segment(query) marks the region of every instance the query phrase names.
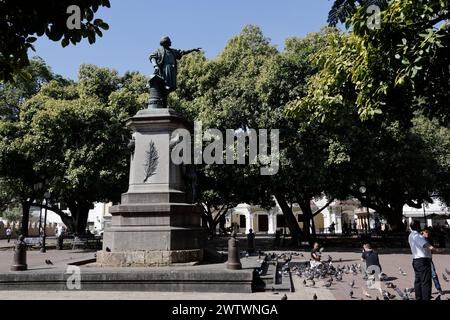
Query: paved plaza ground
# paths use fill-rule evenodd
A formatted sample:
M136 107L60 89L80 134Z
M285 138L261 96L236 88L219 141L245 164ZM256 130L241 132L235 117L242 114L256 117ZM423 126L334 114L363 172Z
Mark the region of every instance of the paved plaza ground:
M59 300L82 299L100 299L115 300L119 299L154 300L262 300L280 300L284 292L261 292L248 294L238 293L227 293L145 292L108 292L64 291L55 292L51 291L0 291L0 299L40 299ZM289 300L311 300L315 293L319 300L349 300L350 282L355 279L353 300L373 300L377 297L382 299L381 295L375 290L367 290L360 274L355 276L351 274L345 274L342 282L333 282L331 288L325 288L322 280L317 280L314 287L303 285L303 279L293 274L293 283L295 291L286 293ZM408 249L379 249L380 261L384 272L390 278L389 280L401 289L413 287L414 275L411 263L411 256ZM94 258L94 251L72 250L48 250L45 254L36 250L28 251L27 259L29 270L40 270L65 267L68 263ZM324 256L330 255L333 259L335 264L348 265L361 262L359 249L347 249L325 248ZM442 254L434 255L433 259L445 294L444 299L450 296L450 283L445 281L442 276L446 268L450 271L450 257L448 250ZM8 272L13 258L13 250L9 248L5 241L0 240L0 272ZM294 257L298 261L309 261L309 252L305 250L299 250L305 257ZM50 266L45 264L46 258L54 263ZM372 296L369 298L363 294L364 290ZM405 275L400 274L399 267L407 274ZM433 293L437 294L434 286ZM284 252L293 252L291 249ZM385 289L384 282L381 287ZM388 290L394 294L393 290ZM275 251L279 253L284 251Z

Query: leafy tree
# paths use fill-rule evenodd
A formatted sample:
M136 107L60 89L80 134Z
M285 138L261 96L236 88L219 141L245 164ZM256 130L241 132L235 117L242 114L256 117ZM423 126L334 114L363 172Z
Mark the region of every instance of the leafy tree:
M448 115L448 23L444 22L448 14L444 1L399 1L391 2L382 13L381 29L370 30L366 25L367 17L364 8L357 8L347 24L352 28L349 34L330 34L327 45L315 56L314 63L321 70L310 79L308 95L290 103L291 114L306 123L324 126L332 141L328 161L336 164L341 176L338 180L342 197L349 195L359 199L363 205L374 209L386 217L394 229L401 229L402 209L405 203L418 208L425 202L431 202L437 191L448 188L444 178L448 173L448 167L443 166L430 150L425 139L431 140L437 138L423 137L416 128L418 114L424 114L445 126Z
M19 78L15 83L4 83L0 82L0 117L8 119L17 119L19 115L21 106L26 100L37 94L42 86L52 80L66 81L59 76L54 74L44 61L39 57L35 56L30 61L30 65L25 68L27 73L31 75L30 79Z
M449 58L448 51L449 45L448 0L414 1L401 0L391 2L381 13L380 29L370 29L367 25L367 14L362 7L346 22L351 30L348 35L332 37L328 45L316 59L321 71L311 82L312 89L307 99L298 100L292 107L295 113L313 114L317 119L333 115L337 108L344 108L347 113L356 109L362 120L377 116L392 121L401 121L404 126L409 127L415 111L420 111L432 117L437 117L443 123L447 123L449 114Z
M106 30L110 27L100 19L95 19L95 14L99 7L110 7L109 0L81 0L77 1L61 0L50 0L42 2L32 2L21 0L5 0L0 2L0 81L9 81L14 79L19 74L24 77L29 78L29 73L22 69L29 65L28 54L29 49L34 50L33 44L37 39L45 34L50 40L57 41L61 41L62 46L65 47L71 43L75 45L80 42L83 38L87 38L90 44L94 43L97 36L102 36L101 29ZM70 19L71 11L67 12L70 5L77 5L80 9L80 28L68 29L66 20Z
M20 221L22 214L21 216L21 212L20 208L14 207L15 208L10 208L2 213L2 217L6 220L11 223L15 223L19 221Z
M51 199L49 208L59 214L67 226L77 233L84 232L89 210L95 201L118 201L127 184L129 154L126 146L129 133L125 126L126 119L135 114L147 97L145 88L146 78L136 73L128 73L122 78L115 71L83 64L80 68L80 79L78 83L52 81L42 87L40 91L21 106L19 121L4 121L1 135L5 144L1 146L2 156L2 176L25 186L21 199L27 199L27 205L33 199L40 199L38 195L34 195L33 185L43 177L46 182L45 188L51 192ZM66 214L55 205L58 201L67 204L71 215ZM36 181L29 178L36 177Z
M388 4L388 0L335 0L329 12L327 21L330 26L337 26L338 22L345 23L356 12L358 7L367 8L372 5L376 5L380 7L384 7Z
M214 223L219 220L220 214L213 216L211 208L221 212L242 202L268 207L273 206L275 198L280 205L292 235L296 240L303 234L293 213L291 203L300 202L304 212L304 236L310 236L310 221L315 213L311 213L310 202L314 197L323 195L324 186L329 180L325 179L323 167L326 141L317 128L309 128L299 132L299 124L285 115L284 108L287 102L305 94L307 87L307 78L317 70L309 62L309 56L320 48L329 30L324 30L323 34L312 34L303 39L293 38L287 40L285 52L279 54L257 26L246 26L240 34L232 38L216 59L206 60L201 54L188 56L180 65L179 88L172 104L193 119L202 120L204 128L217 128L223 132L228 128L239 129L245 132L248 128L257 129L280 129L281 167L277 175L272 177L260 175L260 164L252 165L210 165L198 166L200 195L199 200L204 205L206 218Z
M24 159L18 152L17 138L24 133L19 123L19 119L22 107L26 100L30 98L38 92L42 86L52 80L56 82L64 81L60 76L53 74L49 67L38 57L31 59L31 64L27 68L27 72L32 76L30 80L20 79L14 83L0 83L0 135L3 139L0 143L0 184L1 188L0 205L2 207L17 204L22 205L23 215L22 225L23 227L23 235L27 233L28 220L30 207L37 198L42 199L44 190L39 190L34 186L45 181L43 173L32 170L32 161L28 159Z

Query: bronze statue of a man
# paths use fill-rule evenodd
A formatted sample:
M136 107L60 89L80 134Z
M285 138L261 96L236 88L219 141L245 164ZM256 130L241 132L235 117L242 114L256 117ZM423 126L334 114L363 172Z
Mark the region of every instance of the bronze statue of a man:
M161 94L164 101L164 106L169 93L177 89L177 60L181 59L183 56L193 52L197 52L201 50L201 48L197 48L189 50L180 50L171 48L171 42L170 38L166 36L161 39L160 44L162 46L150 55L150 60L154 68L154 73L151 77L150 104L152 104L152 95ZM159 89L159 84L153 79L156 77L163 80L162 84L163 88ZM159 93L158 90L164 91ZM152 84L154 89L152 92Z

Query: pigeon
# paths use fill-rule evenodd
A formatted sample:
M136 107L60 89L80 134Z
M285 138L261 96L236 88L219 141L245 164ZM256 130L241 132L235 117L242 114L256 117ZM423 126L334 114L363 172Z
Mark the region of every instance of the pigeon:
M303 283L303 285L306 286L307 284L306 280L304 278Z
M396 287L393 283L389 282L387 284L386 282L386 287L391 289L395 289Z
M326 282L324 286L324 287L329 288L331 287L331 282Z
M442 295L438 294L435 299L436 300L441 300L441 296Z
M108 247L106 247L105 250L107 252L111 252L111 249Z
M355 284L355 280L352 280L351 284L350 282L350 287L353 288Z
M391 300L395 298L395 295L392 294L387 291L383 290L382 293L383 291L383 297L385 297L385 300Z
M399 295L402 300L409 300L407 295L403 293L400 289L395 286L394 289L398 295Z
M350 290L349 295L352 300L353 298L354 292L352 291L354 290Z
M448 278L444 275L446 274L442 274L444 281L449 282Z
M313 300L317 300L318 299L316 294L313 295Z
M284 294L281 299L282 300L287 300L288 298L286 294Z
M399 269L399 273L404 276L405 276L408 274L402 270L400 266L398 269Z
M52 261L51 261L47 259L46 258L45 263L48 265L53 265Z
M446 268L445 269L445 273L446 271L447 275L450 275L450 271Z
M378 296L377 295L376 300L380 300Z
M313 280L311 280L313 288L315 285L315 281Z

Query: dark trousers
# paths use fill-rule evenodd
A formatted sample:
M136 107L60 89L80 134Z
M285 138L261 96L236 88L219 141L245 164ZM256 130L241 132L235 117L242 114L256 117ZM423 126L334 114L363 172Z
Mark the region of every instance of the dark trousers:
M415 281L414 285L415 293L416 300L431 300L432 282L432 276L431 259L427 258L420 258L418 259L413 259L413 268L415 272Z
M9 235L5 236L7 237L7 242L10 243L11 236Z

